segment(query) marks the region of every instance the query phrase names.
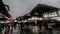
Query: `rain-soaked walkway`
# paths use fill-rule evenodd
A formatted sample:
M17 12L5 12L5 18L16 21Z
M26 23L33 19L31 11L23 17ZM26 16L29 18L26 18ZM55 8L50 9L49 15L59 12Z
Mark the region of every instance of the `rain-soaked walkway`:
M30 31L29 29L25 29L21 31L21 28L18 28L21 26L17 27L16 27L15 31L13 27L13 34L54 34L60 34L60 27L54 28L52 30L52 33L51 32L51 31L47 32L49 31L44 28L46 27L42 27L41 30L40 30L38 26L28 26L30 27ZM22 27L25 28L25 27L26 26Z

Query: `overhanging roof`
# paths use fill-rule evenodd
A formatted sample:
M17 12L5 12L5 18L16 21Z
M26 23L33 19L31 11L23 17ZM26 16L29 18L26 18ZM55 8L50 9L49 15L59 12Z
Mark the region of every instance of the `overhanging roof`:
M43 4L37 4L39 5L35 5L37 6L31 10L30 14L33 15L33 13L37 12L38 14L42 14L48 12L53 12L55 10L60 10L60 9L52 6L50 6Z

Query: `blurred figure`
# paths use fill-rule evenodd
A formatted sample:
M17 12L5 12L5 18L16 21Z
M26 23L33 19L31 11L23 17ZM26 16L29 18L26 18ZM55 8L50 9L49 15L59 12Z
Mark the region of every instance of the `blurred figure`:
M7 12L10 11L9 6L4 4L2 0L0 0L0 13L1 15L5 15L6 16L8 20L12 20L12 16ZM6 9L6 7L7 7L7 8Z
M4 21L4 20L9 20L10 21L12 20L12 16L7 12L10 11L9 6L8 5L6 5L3 3L3 0L0 0L0 16L1 17L0 20L3 20ZM11 28L8 25L5 27L5 24L3 24L3 26L1 25L4 28L5 27L5 28L8 28L8 32L5 33L8 34L9 33L9 29ZM2 33L2 29L0 28L0 32L1 32L0 34ZM7 30L6 31L7 31Z

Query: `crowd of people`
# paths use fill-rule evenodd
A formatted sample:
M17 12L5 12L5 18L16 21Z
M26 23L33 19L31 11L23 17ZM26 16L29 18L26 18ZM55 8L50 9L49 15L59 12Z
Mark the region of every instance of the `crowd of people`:
M34 9L33 8L31 12L24 15L25 16L20 16L15 19L12 20L12 16L10 15L8 11L10 10L8 5L5 5L2 0L0 0L0 18L1 16L0 21L0 34L13 34L14 31L12 31L17 29L20 33L21 34L53 34L53 30L57 30L60 32L60 30L58 30L60 28L60 21L54 20L56 19L51 19L51 17L43 17L43 14L46 13L51 13L55 11L55 12L59 10L60 10L59 8L54 7L43 4L38 4ZM6 6L7 8L8 9L5 8ZM57 14L58 14L58 13L57 12Z

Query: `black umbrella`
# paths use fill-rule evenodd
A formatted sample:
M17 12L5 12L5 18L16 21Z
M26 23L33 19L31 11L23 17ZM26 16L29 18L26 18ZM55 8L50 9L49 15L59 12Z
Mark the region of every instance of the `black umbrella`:
M29 14L31 13L28 13L24 15L24 19L29 19L27 18L33 17Z
M24 16L20 16L15 18L17 19L15 20L20 20L18 21L24 20Z
M0 0L0 13L1 13L7 17L11 16L10 15L8 12L8 10L4 7L6 6L9 10L9 6L4 4L2 0Z

